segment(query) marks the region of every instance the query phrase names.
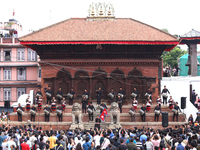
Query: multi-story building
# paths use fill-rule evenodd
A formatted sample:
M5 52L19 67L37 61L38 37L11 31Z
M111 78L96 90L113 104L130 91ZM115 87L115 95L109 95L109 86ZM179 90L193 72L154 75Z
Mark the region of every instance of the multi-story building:
M0 105L2 105L4 101L8 101L12 102L16 102L20 95L27 93L31 90L36 90L40 84L40 72L38 64L38 60L36 52L32 50L21 45L18 39L18 33L22 30L22 26L21 25L18 21L14 19L10 19L9 22L0 22L0 102L1 100Z

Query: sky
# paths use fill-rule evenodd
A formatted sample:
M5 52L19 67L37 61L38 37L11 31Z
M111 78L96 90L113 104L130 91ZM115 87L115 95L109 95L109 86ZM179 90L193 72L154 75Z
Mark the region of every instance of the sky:
M160 29L166 28L172 34L182 35L188 32L193 29L200 31L200 10L199 8L200 4L200 0L136 0L108 0L104 1L96 0L0 0L1 7L0 10L0 21L8 21L8 19L13 18L12 14L14 9L15 13L15 17L22 25L24 31L33 30L37 30L50 25L73 17L78 18L84 18L88 16L89 5L93 3L104 2L113 4L115 11L115 17L120 18L132 18L145 23L153 26Z

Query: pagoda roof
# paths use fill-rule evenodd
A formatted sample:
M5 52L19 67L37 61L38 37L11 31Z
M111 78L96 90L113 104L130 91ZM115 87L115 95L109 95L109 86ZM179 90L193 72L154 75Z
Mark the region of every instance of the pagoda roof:
M116 18L109 20L110 19L104 20L94 20L92 21L86 18L71 18L55 24L54 24L39 30L27 35L20 38L20 43L24 45L31 45L36 44L40 45L51 44L149 44L154 45L158 44L177 45L179 40L174 36L161 30L141 22L130 18Z
M180 37L180 44L195 43L197 44L200 43L200 32L193 29L192 30L185 34L181 36Z

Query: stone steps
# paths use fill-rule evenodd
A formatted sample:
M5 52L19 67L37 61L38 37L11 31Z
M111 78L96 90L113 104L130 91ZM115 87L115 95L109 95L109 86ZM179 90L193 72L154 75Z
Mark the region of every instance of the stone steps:
M131 118L129 114L127 113L121 113L120 116L120 122L129 122ZM71 113L67 113L63 114L63 121L71 122L72 120ZM146 113L146 121L150 122L154 122L154 113ZM41 122L45 120L44 113L37 113L35 119L37 121L41 121ZM50 116L50 122L56 122L58 121L57 114L55 113L51 113ZM23 113L22 121L32 120L31 119L31 115L28 113ZM18 119L16 111L15 113L10 114L10 120L13 121L17 121ZM141 122L141 117L139 113L136 113L135 116L135 121L137 122ZM87 114L83 114L83 122L89 122L89 115ZM185 115L181 113L179 115L179 120L181 121L185 121ZM173 120L173 113L169 113L168 116L168 120L171 121ZM110 118L109 113L108 111L108 116L105 117L107 122L110 122ZM162 120L162 115L161 113L159 120L160 123ZM94 120L95 118L97 114L95 114L94 116Z
M49 130L51 127L54 130L66 130L70 128L71 122L42 122L44 121L39 122L35 121L37 122L31 122L31 124L36 126L37 127L42 127L42 130ZM162 124L162 122L121 122L121 126L126 129L134 129L134 127L141 128L143 128L143 125L146 128L163 129ZM11 126L22 125L20 126L28 125L27 122L27 121L20 122L16 121L8 121L8 125L9 123ZM182 125L186 123L186 122L182 121L184 122L171 122L167 123L170 125L167 127L175 127L177 125ZM93 128L94 126L94 122L90 122L92 123L84 123L86 124L83 126L88 126L84 128L86 129ZM109 123L105 122L107 123L101 123L101 128L103 128L109 124ZM2 126L3 124L6 125L7 123L7 121L2 121L1 124Z

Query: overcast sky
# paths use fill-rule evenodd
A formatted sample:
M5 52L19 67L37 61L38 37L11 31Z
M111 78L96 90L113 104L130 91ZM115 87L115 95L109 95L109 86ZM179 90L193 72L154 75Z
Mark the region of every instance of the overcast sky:
M73 17L87 17L88 13L89 5L93 3L104 2L113 4L115 9L115 16L119 18L132 18L156 27L160 29L167 28L171 34L175 34L182 35L193 29L200 31L200 0L117 0L109 0L105 1L95 0L1 0L0 17L0 21L8 21L8 19L12 17L13 7L15 11L15 18L22 24L24 32L30 29L35 30L42 28L54 23Z

